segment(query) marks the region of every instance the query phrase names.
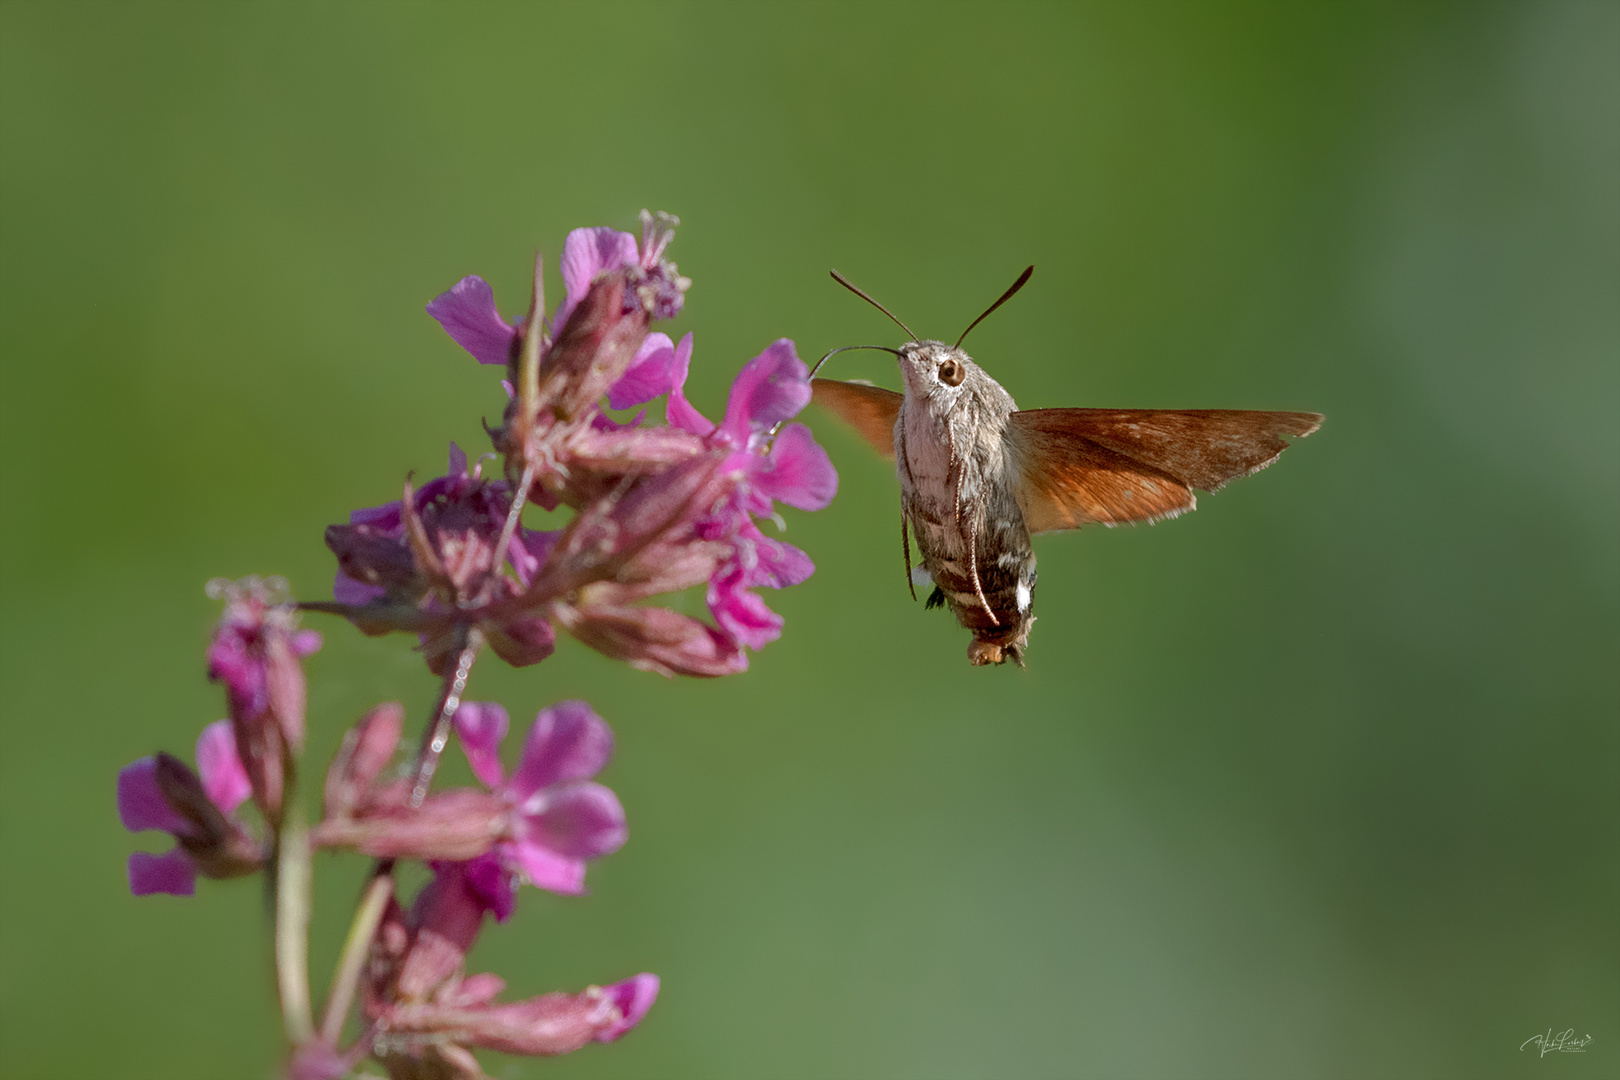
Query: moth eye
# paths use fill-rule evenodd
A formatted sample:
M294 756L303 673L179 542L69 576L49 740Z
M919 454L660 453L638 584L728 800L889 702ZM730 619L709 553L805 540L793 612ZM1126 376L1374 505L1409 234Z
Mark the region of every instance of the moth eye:
M938 379L947 386L957 386L962 382L965 376L965 368L954 359L947 359L940 364L937 373Z

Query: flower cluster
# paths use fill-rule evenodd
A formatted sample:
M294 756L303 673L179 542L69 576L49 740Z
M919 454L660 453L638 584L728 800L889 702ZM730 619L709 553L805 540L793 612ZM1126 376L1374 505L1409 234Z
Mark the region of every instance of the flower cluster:
M510 401L492 441L506 463L504 479L487 479L452 446L449 473L387 505L359 511L326 533L341 568L331 606L369 634L401 630L419 634L429 665L441 673L469 627L476 627L501 657L520 667L550 655L556 626L613 658L662 674L724 675L747 668L746 648L757 650L779 635L782 623L752 589L798 584L814 569L802 550L762 534L754 519L775 517L774 502L812 511L827 506L837 487L836 471L804 425L785 423L811 399L807 369L786 338L770 345L736 376L721 424L705 419L683 395L694 342L648 331L649 320L679 311L688 281L661 259L673 219L644 214L643 240L608 229L577 229L566 240L562 262L566 299L550 321L543 320L539 267L529 317L517 325L502 319L486 281L469 276L427 305L429 312L479 363L504 366ZM512 507L525 500L579 510L560 532L533 532L516 525ZM705 584L713 625L643 601ZM601 399L622 410L667 394L665 425L618 421L600 411Z
M483 279L468 276L428 305L428 313L480 363L501 366L508 405L490 438L501 468L489 470L451 443L447 474L418 485L406 479L399 500L355 511L325 534L339 565L333 600L292 603L279 579L211 583L225 610L207 651L209 676L224 686L228 717L204 728L192 768L166 753L136 760L118 775L117 809L127 829L169 832L176 845L161 856L138 851L128 860L131 892L192 895L197 877L222 879L267 872L275 883L278 986L290 1044L287 1077L334 1080L370 1056L396 1078L482 1078L475 1049L544 1056L620 1038L646 1016L660 989L651 973L584 990L500 1003L501 977L465 971L466 955L487 919L508 920L522 884L569 896L583 894L587 863L620 849L629 833L617 795L595 780L613 753L612 730L584 701L559 702L536 716L509 771L500 758L510 719L500 704L462 700L470 671L484 646L512 666L530 666L553 654L558 628L611 657L662 675L730 675L783 629L756 590L801 583L814 569L804 552L762 532L759 519L780 521L775 503L813 511L829 504L838 478L806 427L788 422L810 399L807 369L784 338L743 366L718 424L707 419L685 398L693 335L676 342L649 327L680 312L689 283L664 256L676 220L643 212L642 238L605 228L574 230L560 260L566 298L547 318L539 263L526 317L508 324ZM442 689L415 754L401 753L406 711L398 702L376 706L349 729L325 776L320 819L308 826L295 791L307 717L303 661L322 641L298 624L299 609L341 614L365 634L412 633ZM303 954L312 850L355 851L376 860L317 1027ZM440 756L453 735L481 786L432 791ZM431 868L431 880L407 905L395 896L394 866L413 859ZM650 602L655 596L704 586L711 622ZM527 503L573 512L554 532L522 525ZM666 397L663 424L609 415ZM251 799L257 823L240 813Z

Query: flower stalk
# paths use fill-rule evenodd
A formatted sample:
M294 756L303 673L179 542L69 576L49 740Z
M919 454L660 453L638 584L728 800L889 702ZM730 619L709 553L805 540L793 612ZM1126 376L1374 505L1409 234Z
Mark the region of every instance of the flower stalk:
M273 883L275 896L275 953L278 989L285 1030L290 1044L297 1046L309 1040L314 1033L308 974L308 935L311 895L311 849L302 810L295 804L289 807L278 835Z
M329 1047L338 1045L348 1013L359 985L363 967L386 906L394 898L393 860L380 860L364 890L348 932L333 976L321 1023L320 1037Z
M502 462L492 477L452 443L447 473L420 484L406 478L397 501L356 510L324 535L339 565L332 599L291 603L285 581L254 578L208 586L225 609L208 650L209 675L226 689L227 717L203 729L192 768L167 753L139 759L118 774L118 812L127 829L166 831L176 846L160 856L137 851L128 861L131 892L192 895L197 877L224 879L265 871L289 1080L338 1080L368 1056L396 1080L477 1080L485 1076L474 1050L548 1056L618 1039L639 1025L659 995L660 979L649 972L578 991L503 1002L500 976L466 971L466 957L485 925L512 917L520 886L582 896L588 865L627 843L627 814L617 794L596 779L613 757L614 733L585 701L558 702L535 715L510 768L502 759L510 717L500 704L466 700L471 674L484 649L517 668L547 660L559 630L632 667L672 677L733 675L783 627L755 590L799 584L814 570L806 553L760 532L756 518L779 520L775 502L814 511L831 501L838 478L806 427L785 423L809 401L808 370L783 338L741 368L719 424L706 419L684 396L694 337L673 341L651 325L680 313L689 283L664 256L676 219L643 211L641 238L603 227L570 232L560 261L566 296L548 319L539 259L524 320L506 323L483 279L468 276L428 305L428 313L480 363L502 367L508 401L490 444ZM407 709L394 701L375 706L348 730L321 786L321 812L312 825L295 787L305 743L304 659L320 647L320 636L298 626L300 611L341 615L364 634L412 633L440 689L410 761L397 768ZM373 857L316 1025L307 965L314 850L324 848ZM434 779L454 736L480 785L435 791ZM658 596L706 585L709 621L656 605ZM394 870L403 858L425 863L433 877L413 898L400 898ZM527 504L572 510L572 519L555 533L523 527ZM663 424L612 415L665 398ZM360 1036L343 1046L345 1024L358 1005Z

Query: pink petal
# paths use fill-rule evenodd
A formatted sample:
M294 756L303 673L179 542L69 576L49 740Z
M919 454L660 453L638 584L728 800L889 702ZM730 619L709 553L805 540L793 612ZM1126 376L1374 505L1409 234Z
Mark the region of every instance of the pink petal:
M669 425L699 436L708 436L716 430L716 426L690 405L684 394L684 385L687 378L693 347L693 336L689 331L676 347L670 370L671 385L666 406L666 421Z
M756 490L788 505L811 511L825 508L836 494L838 477L826 451L816 443L810 429L797 423L788 425L780 431L773 443L769 457L769 467L755 474L752 481Z
M203 789L213 803L225 814L231 814L251 793L251 782L240 758L232 725L229 720L220 720L206 726L200 735L196 747L196 760Z
M584 782L543 789L522 805L518 824L519 844L526 847L538 846L566 858L590 860L611 853L623 845L628 836L623 807L610 789L596 783Z
M467 475L468 460L465 452L453 441L449 443L447 477L463 477Z
M428 314L437 320L448 334L480 363L505 365L518 332L501 318L496 308L491 287L480 277L473 275L464 278L448 291L435 298L426 307Z
M760 596L741 587L718 589L711 585L708 601L711 612L722 629L740 644L757 651L780 636L784 620L770 609Z
M464 1007L484 1004L490 1001L507 987L506 981L494 973L479 973L465 977L455 988L449 1001L458 1007Z
M778 422L797 414L811 399L807 367L797 357L792 340L783 338L777 341L743 367L733 384L729 397L722 432L739 448L746 445L750 434L765 431Z
M535 887L563 895L581 895L585 892L584 879L586 868L584 860L564 857L539 846L522 843L501 844L498 849L503 860L521 873L525 880Z
M762 585L778 589L799 584L814 573L814 564L806 554L792 545L760 535L754 540L756 563L747 575L749 586Z
M299 629L292 634L291 643L294 653L300 657L311 655L319 650L323 644L323 637L319 632L311 629Z
M641 973L631 978L602 988L605 995L614 1002L623 1018L620 1022L597 1033L594 1038L599 1042L610 1042L619 1038L637 1025L645 1016L656 1000L660 987L659 976L648 973Z
M637 264L639 258L635 238L630 234L603 227L576 229L570 232L565 241L561 264L566 297L553 319L553 328L559 333L572 311L588 292L591 284L601 273Z
M674 362L674 347L669 337L661 332L647 334L630 367L608 391L609 406L617 410L641 404L668 392L671 385L671 369Z
M129 856L127 868L129 885L133 895L141 896L159 893L182 896L194 895L196 874L194 865L181 849L177 847L160 856L137 851Z
M119 771L117 782L117 803L120 820L128 831L162 830L175 835L190 835L195 831L188 821L171 808L163 796L156 777L157 760L154 755L137 760Z
M508 713L500 704L489 702L463 702L454 715L452 723L475 776L489 788L494 789L501 787L504 775L499 756L499 747L509 729Z
M605 766L612 753L613 739L611 730L584 701L565 701L543 710L538 715L525 742L521 758L508 786L514 798L521 802L543 788L559 782L593 777Z

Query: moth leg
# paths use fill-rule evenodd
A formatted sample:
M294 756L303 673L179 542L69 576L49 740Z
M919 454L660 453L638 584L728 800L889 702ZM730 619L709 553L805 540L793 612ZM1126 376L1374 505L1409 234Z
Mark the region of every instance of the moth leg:
M910 559L910 545L908 527L903 497L902 498L902 511L900 520L903 552L908 589L914 602L918 599L912 577L912 565Z

